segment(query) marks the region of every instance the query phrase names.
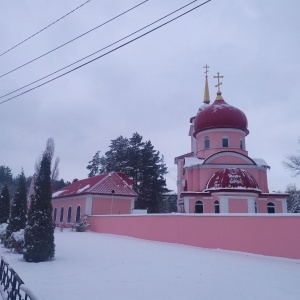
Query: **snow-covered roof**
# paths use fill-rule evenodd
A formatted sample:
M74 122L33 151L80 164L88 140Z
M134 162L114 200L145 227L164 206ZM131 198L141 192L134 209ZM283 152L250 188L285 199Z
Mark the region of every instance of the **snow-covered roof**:
M128 196L132 196L136 197L137 195L131 186L133 182L122 173L112 172L111 173L103 174L89 178L74 181L73 183L59 190L52 194L52 198L57 198L77 195L86 194L100 194L111 195L113 190L115 195Z
M256 164L257 166L262 167L270 168L270 167L264 159L260 158L252 158L252 159Z
M254 177L250 174L244 170L239 168L226 168L219 171L212 175L208 182L207 181L206 190L218 190L222 189L251 190L261 191Z
M196 157L186 157L184 161L184 167L190 167L200 165L202 165L204 161L203 159L200 159Z

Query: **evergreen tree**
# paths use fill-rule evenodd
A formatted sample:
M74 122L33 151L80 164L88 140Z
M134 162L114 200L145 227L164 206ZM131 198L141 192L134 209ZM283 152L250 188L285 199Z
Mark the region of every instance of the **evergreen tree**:
M111 141L110 149L101 157L97 161L96 159L91 161L88 167L92 165L91 162L95 163L93 169L96 170L97 174L111 172L109 171L123 172L134 181L133 188L138 193L138 198L134 206L139 209L148 209L149 213L159 213L160 202L163 201L163 194L170 192L166 187L164 176L167 172L167 169L162 158L160 157L160 153L156 151L150 141L144 142L142 140L142 136L135 132L130 139L125 138L121 136L116 139Z
M53 153L52 154L46 150L43 154L35 182L34 193L31 197L31 202L28 214L28 220L25 229L25 238L24 259L28 262L38 262L50 260L54 258L55 249L54 238L54 224L52 220L51 188L51 161Z
M5 184L9 185L13 184L13 178L11 169L9 167L2 165L0 167L0 187L2 188Z
M10 199L8 187L6 183L2 189L0 197L0 224L8 222L10 210Z
M11 205L10 210L10 215L9 222L8 226L6 230L6 239L8 239L11 235L13 233L25 228L26 221L27 207L27 197L26 178L23 171L22 171L18 178L18 184L16 193Z
M100 158L100 151L97 151L92 160L90 161L88 167L87 165L87 169L91 172L89 172L88 177L93 177L98 174L99 174Z

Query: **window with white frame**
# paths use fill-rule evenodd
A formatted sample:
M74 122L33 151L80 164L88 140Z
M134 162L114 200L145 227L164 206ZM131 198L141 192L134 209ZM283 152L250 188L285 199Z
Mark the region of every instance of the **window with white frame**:
M229 147L229 140L228 136L223 136L222 139L222 147Z
M203 202L201 201L196 201L195 204L195 213L203 213L204 211Z
M205 136L204 141L204 149L206 149L210 148L210 141L208 136Z
M275 204L272 202L268 202L267 205L267 212L270 213L275 213Z
M219 201L215 200L217 201L214 201L214 213L220 213L220 206Z
M71 223L72 217L72 210L71 205L68 209L67 222L67 223Z
M244 145L243 140L244 139L240 138L240 149L243 150L244 149Z
M54 208L53 219L54 222L56 222L57 212L57 208Z
M60 216L60 221L62 224L64 217L64 207L61 207Z
M79 222L80 221L81 209L80 205L78 205L76 211L76 222Z

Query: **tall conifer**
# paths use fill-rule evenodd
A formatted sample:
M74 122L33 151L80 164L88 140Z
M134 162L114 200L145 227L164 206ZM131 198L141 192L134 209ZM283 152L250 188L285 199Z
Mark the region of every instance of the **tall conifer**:
M26 223L27 205L26 200L27 202L27 197L26 178L23 171L22 171L20 175L18 177L18 181L17 190L14 198L11 205L9 222L8 226L6 230L6 239L10 237L13 232L16 232L20 230L25 228Z
M3 223L7 223L9 218L10 208L10 199L8 187L6 183L2 189L0 197L0 224Z
M38 169L38 174L35 181L34 193L31 197L31 201L28 215L28 219L25 231L25 240L24 259L28 262L38 262L50 260L54 258L55 249L54 238L54 224L52 219L51 188L51 161L53 153L46 150L43 154L40 165Z
M133 189L138 193L138 198L135 204L135 208L144 209L148 209L148 213L159 213L161 205L160 204L164 198L164 194L169 192L166 186L166 182L164 176L167 172L167 168L159 152L155 149L150 141L142 142L142 136L135 132L130 139L125 138L121 136L116 139L111 141L110 149L98 160L92 161L95 163L94 168L99 173L104 173L112 171L120 172L124 172L129 178L133 179ZM87 168L90 169L91 162Z

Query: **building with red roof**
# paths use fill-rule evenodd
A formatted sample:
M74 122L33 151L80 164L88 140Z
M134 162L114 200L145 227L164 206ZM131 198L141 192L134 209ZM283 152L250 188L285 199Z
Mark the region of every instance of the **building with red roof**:
M53 218L57 224L70 224L81 219L85 215L98 215L121 214L131 214L133 210L135 201L137 197L136 193L132 188L133 181L131 179L127 178L125 174L120 172L111 172L109 173L99 175L81 180L74 179L73 183L57 191L52 194Z
M269 193L268 187L267 172L270 168L264 159L258 159L250 158L246 146L246 137L249 133L247 117L241 110L225 102L220 89L220 79L224 77L217 74L218 85L217 97L211 105L210 100L207 75L208 67L206 66L206 72L204 100L196 115L190 119L191 152L174 158L177 165L178 212L191 213L282 213L287 211L286 201L289 194Z

